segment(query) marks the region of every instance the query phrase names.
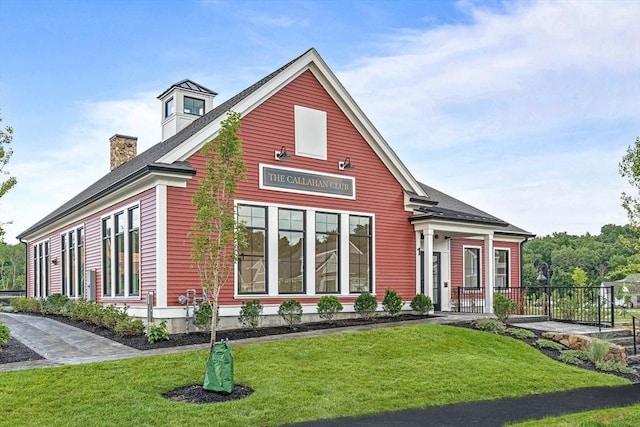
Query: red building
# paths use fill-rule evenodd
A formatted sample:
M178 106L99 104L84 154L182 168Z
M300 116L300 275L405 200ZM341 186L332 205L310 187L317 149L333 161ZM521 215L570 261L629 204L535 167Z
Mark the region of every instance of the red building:
M249 245L240 255L233 282L220 293L222 327L235 324L242 302L259 297L267 314L275 314L281 301L297 298L308 315L314 315L320 295L338 295L347 313L353 311L353 301L363 290L375 294L380 302L386 288L394 288L407 302L420 291L433 297L436 310L452 310L452 289L459 287L487 312L491 312L493 289L520 286L520 246L531 234L419 182L413 176L353 100L313 48L225 102L214 107L215 92L186 79L161 94L162 141L136 156L136 138L118 135L111 138L112 171L18 236L28 246L28 295L38 297L60 293L105 304L128 305L130 314L145 318L151 305L154 319L167 319L172 331L185 329L185 300L201 293L197 274L191 266L189 230L195 214L191 201L205 164L198 150L216 136L229 109L241 113L241 133L248 180L239 184L236 203L240 220L245 222Z

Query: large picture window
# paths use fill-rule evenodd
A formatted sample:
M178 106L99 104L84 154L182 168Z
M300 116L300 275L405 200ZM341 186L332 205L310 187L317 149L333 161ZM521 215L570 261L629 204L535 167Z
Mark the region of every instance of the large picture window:
M183 112L189 114L197 115L202 116L204 113L205 104L204 100L185 96L184 99L184 107Z
M103 257L103 275L102 280L104 297L134 297L140 295L140 214L139 207L135 206L115 213L102 219Z
M279 293L287 294L292 293L304 293L305 289L304 285L305 265L305 230L304 211L288 209L279 209L278 214L278 283Z
M510 286L509 281L509 251L504 249L495 249L495 288L507 288Z
M353 293L371 291L371 245L372 241L371 226L371 218L369 217L351 215L349 218L349 291Z
M49 284L50 275L49 264L49 240L33 245L33 277L34 297L40 298L44 298L48 296L50 291Z
M267 293L267 287L266 281L267 273L267 256L266 252L267 242L267 209L263 207L240 205L238 207L238 222L244 224L244 229L247 245L239 255L238 260L239 294L255 293Z
M480 248L474 248L464 247L464 288L480 288Z
M315 220L315 228L316 232L315 241L315 281L316 293L338 293L340 289L339 284L339 268L340 262L339 243L340 239L339 230L339 215L334 213L327 213L317 212Z
M61 251L62 293L70 297L84 297L84 277L85 273L84 262L84 232L82 226L61 234Z

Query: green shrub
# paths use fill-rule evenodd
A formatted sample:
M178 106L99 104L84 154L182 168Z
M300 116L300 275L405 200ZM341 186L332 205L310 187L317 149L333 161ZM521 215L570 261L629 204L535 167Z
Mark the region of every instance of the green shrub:
M503 323L495 319L489 318L482 318L472 322L473 327L481 330L498 334L502 334L507 330Z
M212 304L206 301L199 306L199 307L195 309L194 316L194 324L198 327L209 331L211 324ZM219 314L219 306L217 309L218 315L216 319L216 324L219 324L220 319Z
M542 349L546 349L558 351L562 351L566 348L561 344L555 341L547 339L541 338L542 339L538 339L535 343L536 346Z
M506 331L507 333L515 338L523 340L524 339L532 339L536 337L535 333L529 330L520 328L507 328Z
M95 318L93 322L98 325L103 326L106 328L113 330L118 322L118 321L123 320L129 318L127 314L128 306L125 305L123 309L121 309L112 304L107 306L96 306L98 307Z
M11 303L13 310L20 313L35 313L37 314L42 313L42 302L40 299L34 298L19 297L13 299Z
M243 326L248 327L255 330L259 327L260 319L262 314L263 308L259 299L253 299L255 300L243 302L240 312L239 320Z
M579 366L585 363L590 361L589 357L587 353L581 350L563 350L559 356L559 360L565 363Z
M354 309L357 314L362 318L366 319L370 319L375 316L378 304L375 296L370 293L365 291L360 294L356 299L354 305Z
M338 312L342 311L343 307L336 296L329 296L325 295L320 298L317 304L317 311L320 318L333 322Z
M431 298L422 293L418 293L420 294L416 294L410 303L410 307L415 311L421 314L428 314L432 310L433 306Z
M398 295L396 291L392 289L386 289L384 299L383 297L382 306L384 312L391 316L395 316L401 311L404 304L400 295Z
M612 361L608 361L606 362L600 362L595 364L596 368L606 372L614 372L626 374L635 374L637 373L633 368L626 366L621 363Z
M123 336L139 336L144 334L145 326L141 319L133 319L129 317L125 317L118 320L113 329L116 334Z
M516 313L517 308L517 304L511 299L506 297L500 293L494 293L494 300L493 305L494 313L500 322L501 320L502 324L507 322L509 315Z
M98 313L99 307L96 303L85 300L78 300L68 306L68 314L72 319L89 323L93 323L92 320L98 319Z
M47 314L62 315L66 315L69 307L72 302L66 295L58 294L52 294L42 301L42 309L43 313Z
M163 340L170 340L166 324L166 320L164 320L159 323L159 325L155 325L155 323L151 323L148 327L147 334L146 332L148 342L152 344L158 341Z
M0 352L2 351L2 347L6 345L9 340L11 336L9 328L4 325L4 324L0 322Z
M303 311L301 304L296 300L291 299L283 302L279 305L278 313L289 327L295 329L295 326L301 323Z
M609 352L610 348L609 342L599 339L593 338L590 343L587 350L588 355L590 360L596 365L604 362L606 357Z

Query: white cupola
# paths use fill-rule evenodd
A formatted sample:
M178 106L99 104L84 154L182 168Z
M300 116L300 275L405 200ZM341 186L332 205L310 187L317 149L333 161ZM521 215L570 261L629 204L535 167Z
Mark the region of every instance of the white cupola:
M202 116L213 108L213 99L217 93L188 79L186 79L172 85L157 98L161 101L161 109L162 139L163 141L176 134L198 118Z

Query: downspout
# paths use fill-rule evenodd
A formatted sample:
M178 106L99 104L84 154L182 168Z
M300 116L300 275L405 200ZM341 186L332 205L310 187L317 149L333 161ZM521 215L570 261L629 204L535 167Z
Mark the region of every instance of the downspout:
M23 240L19 238L19 242L25 245L25 284L25 298L29 297L28 296L28 277L29 259L28 242L24 241Z
M526 236L524 240L520 242L520 270L520 287L522 290L523 286L523 265L524 261L523 252L523 245L529 240L529 236Z

